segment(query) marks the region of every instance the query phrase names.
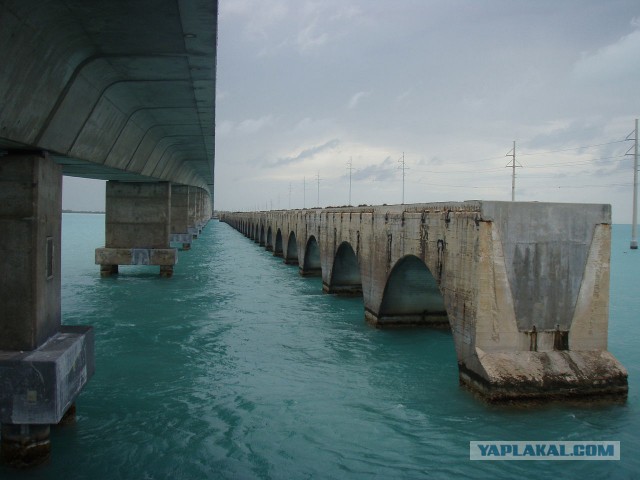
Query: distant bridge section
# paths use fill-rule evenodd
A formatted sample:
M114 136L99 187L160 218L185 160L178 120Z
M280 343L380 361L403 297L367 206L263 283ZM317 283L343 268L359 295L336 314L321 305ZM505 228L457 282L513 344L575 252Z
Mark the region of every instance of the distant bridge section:
M611 213L609 205L591 205L474 201L470 202L240 213L224 213L220 218L290 264L298 264L301 275L321 275L325 293L363 295L365 317L373 326L449 326L453 334L461 381L492 400L540 397L561 397L611 394L627 395L627 371L607 350Z

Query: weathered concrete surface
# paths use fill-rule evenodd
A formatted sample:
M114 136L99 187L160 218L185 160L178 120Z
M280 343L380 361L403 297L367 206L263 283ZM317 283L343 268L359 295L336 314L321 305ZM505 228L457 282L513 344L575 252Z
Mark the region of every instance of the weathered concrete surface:
M161 265L161 276L171 276L174 266L177 262L177 251L170 246L171 204L171 185L167 182L150 183L140 182L125 182L109 181L106 186L105 247L96 249L95 256L95 263L101 266L101 275L106 276L117 272L116 265Z
M0 158L0 384L0 421L2 428L0 447L3 459L9 464L20 467L34 465L46 460L50 451L49 424L58 422L93 373L93 333L90 327L61 327L60 293L61 285L60 256L62 177L61 168L44 153L13 152Z
M45 149L62 167L65 175L128 181L164 180L198 187L212 194L214 178L215 82L218 2L214 0L112 0L107 2L92 0L3 0L0 4L0 149Z
M171 186L171 210L170 243L181 244L183 250L189 250L191 246L192 241L198 237L204 227L208 222L212 214L211 203L209 200L207 192L201 189L184 185L174 185Z
M0 273L0 350L33 350L43 343L60 328L61 321L60 298L61 186L62 184L61 168L43 154L12 154L0 158Z
M335 293L362 291L366 319L375 326L439 325L448 322L452 331L457 354L461 381L493 400L517 398L612 394L627 394L627 372L607 350L611 208L607 205L588 205L473 201L473 202L244 213L226 213L220 218L254 239L292 263L290 251L294 248L302 271L310 264L314 242L318 243L324 291Z
M0 422L4 424L57 424L95 371L94 358L94 335L91 327L73 326L62 326L59 331L38 348L31 351L0 351L0 376L3 386L0 390Z

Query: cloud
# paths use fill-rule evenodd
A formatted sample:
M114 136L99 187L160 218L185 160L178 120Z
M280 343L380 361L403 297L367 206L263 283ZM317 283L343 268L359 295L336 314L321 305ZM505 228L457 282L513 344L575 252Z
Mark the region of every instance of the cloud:
M411 89L408 89L404 91L396 96L396 102L400 103L401 102L408 98L411 94Z
M603 132L603 127L601 123L592 124L584 119L580 119L567 123L555 123L550 126L549 130L536 135L524 145L527 149L542 149L571 148L575 146L589 145L594 143L593 139L602 138Z
M317 23L314 21L299 31L296 43L300 50L304 52L316 47L322 46L328 41L329 37L326 32L318 32L318 28Z
M337 139L333 139L323 144L314 146L313 146L303 150L295 156L283 157L276 160L276 161L265 164L265 167L276 167L298 163L311 159L320 153L335 149L341 142Z
M254 40L264 40L270 38L270 33L278 24L286 19L289 13L286 2L280 1L275 1L265 2L261 0L234 0L230 1L221 2L220 9L220 16L222 21L226 21L228 17L234 16L243 18L244 22L242 31L247 38Z
M616 42L601 48L594 52L584 54L574 65L573 74L580 81L599 84L605 82L623 81L630 82L637 87L638 73L640 69L640 29L636 29L631 33L622 37Z
M398 168L397 164L388 156L382 163L369 165L363 168L359 168L353 173L352 178L354 180L360 181L364 180L381 181L392 179L396 176Z
M348 108L350 109L354 109L360 101L360 100L369 96L372 94L372 91L360 91L353 95L350 99L348 103Z
M235 135L251 135L271 126L274 124L274 119L273 115L269 114L256 119L248 118L237 123L227 120L220 122L216 127L216 135L220 137Z

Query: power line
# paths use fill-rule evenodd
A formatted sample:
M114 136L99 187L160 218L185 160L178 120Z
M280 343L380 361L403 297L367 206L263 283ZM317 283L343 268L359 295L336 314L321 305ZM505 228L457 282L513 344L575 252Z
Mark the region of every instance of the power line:
M554 150L540 152L522 153L518 154L521 156L526 156L541 155L550 153L554 153L567 151L583 149L609 145L619 143L625 142L627 140L616 140L618 141L613 141L599 144L595 144L591 145L574 147L570 148Z

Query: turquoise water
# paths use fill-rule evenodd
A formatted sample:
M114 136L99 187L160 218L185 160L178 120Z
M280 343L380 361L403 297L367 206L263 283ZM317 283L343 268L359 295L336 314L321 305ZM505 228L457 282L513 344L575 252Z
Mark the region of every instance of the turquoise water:
M294 479L550 478L631 479L640 476L640 459L636 452L640 435L638 321L640 252L628 251L630 226L613 227L610 349L630 371L630 395L626 405L553 405L519 408L486 405L459 387L452 335L438 330L375 330L364 324L362 299L348 299L322 294L320 278L300 278L295 267L286 265L225 224L212 220L189 252L181 252L173 279L159 279L157 267L122 267L120 276L102 279L93 261L94 249L104 243L104 215L63 214L63 323L93 325L96 333L96 373L77 401L77 425L52 430L53 457L48 464L29 472L16 472L0 467L0 478L59 479ZM471 440L620 440L622 461L588 462L584 461L470 462L468 445Z

